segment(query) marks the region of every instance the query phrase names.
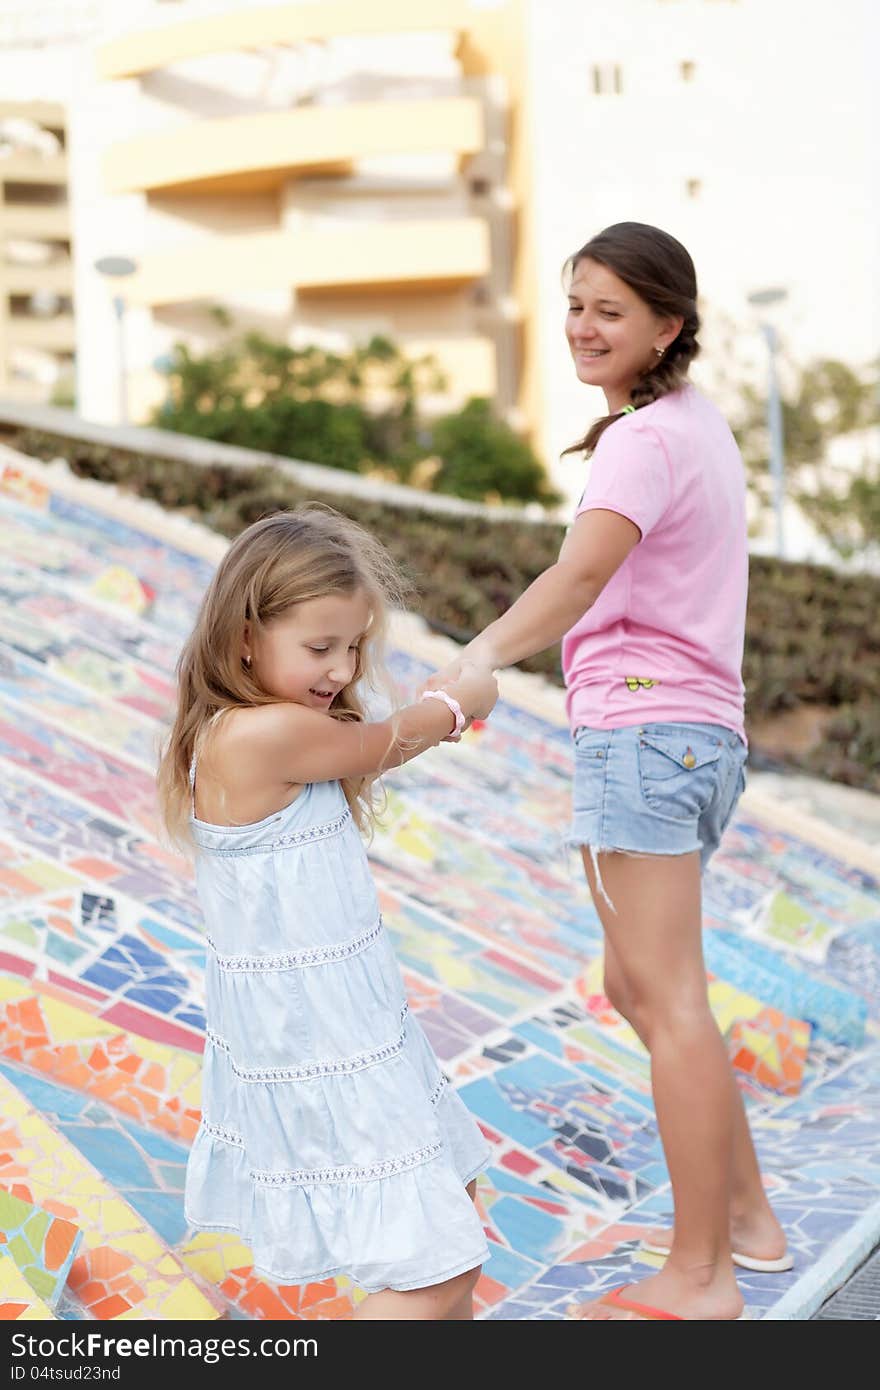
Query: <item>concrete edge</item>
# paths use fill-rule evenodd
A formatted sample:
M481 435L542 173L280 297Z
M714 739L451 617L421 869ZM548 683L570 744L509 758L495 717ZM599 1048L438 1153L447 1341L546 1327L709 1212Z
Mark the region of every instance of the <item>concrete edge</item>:
M876 1201L861 1217L851 1229L838 1238L818 1261L766 1312L761 1320L809 1320L832 1294L839 1290L848 1278L873 1250L880 1240L880 1201Z

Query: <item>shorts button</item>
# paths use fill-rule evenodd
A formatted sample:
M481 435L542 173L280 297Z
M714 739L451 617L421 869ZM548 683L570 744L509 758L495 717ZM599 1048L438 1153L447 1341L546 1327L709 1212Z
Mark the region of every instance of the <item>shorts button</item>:
M696 764L696 759L691 750L688 750L684 756L683 761L685 767L692 769Z

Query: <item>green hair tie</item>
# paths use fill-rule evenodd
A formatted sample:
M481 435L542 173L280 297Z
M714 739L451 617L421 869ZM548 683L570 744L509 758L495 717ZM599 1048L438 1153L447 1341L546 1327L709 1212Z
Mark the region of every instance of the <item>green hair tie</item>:
M635 413L635 405L629 404L622 408L621 414L630 413Z

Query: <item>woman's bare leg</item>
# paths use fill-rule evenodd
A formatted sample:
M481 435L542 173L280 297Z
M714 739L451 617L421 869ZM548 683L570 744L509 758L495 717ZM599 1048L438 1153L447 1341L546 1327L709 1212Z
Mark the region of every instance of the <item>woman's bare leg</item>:
M786 1251L785 1234L769 1203L764 1188L741 1093L731 1067L730 1076L733 1134L731 1183L730 1227L732 1248L754 1258L771 1260L780 1258ZM613 1006L630 1024L646 1048L650 1051L649 1024L630 993L610 937L605 935L605 992ZM651 1233L651 1243L671 1248L672 1231L659 1229Z
M652 1089L661 1139L670 1175L675 1211L675 1238L664 1269L635 1285L629 1297L687 1319L736 1319L743 1307L730 1256L730 1222L733 1122L727 1050L709 1007L702 947L702 924L699 855L633 857L620 853L603 853L600 858L604 888L615 909L611 911L596 888L588 851L583 855L597 910L650 1043ZM620 1315L609 1306L594 1304L581 1311L586 1318L609 1319Z

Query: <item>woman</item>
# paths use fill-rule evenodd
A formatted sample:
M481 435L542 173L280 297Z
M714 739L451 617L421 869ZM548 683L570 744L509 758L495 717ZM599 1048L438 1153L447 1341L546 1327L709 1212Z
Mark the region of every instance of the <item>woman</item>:
M736 443L720 412L688 382L688 368L698 351L697 284L691 256L674 237L643 223L620 223L596 235L570 260L567 336L578 379L603 389L609 410L574 448L591 456L590 478L556 564L540 575L511 608L466 647L460 660L427 683L438 688L467 662L492 669L513 664L562 640L562 659L576 755L571 843L580 847L589 886L605 935L605 992L650 1051L653 1098L674 1196L675 1230L655 1233L648 1245L669 1255L659 1272L576 1311L586 1318L736 1319L744 1309L733 1268L789 1269L784 1233L767 1202L739 1090L709 1005L701 941L701 874L733 813L745 781L744 689L741 676L748 570L744 471Z

